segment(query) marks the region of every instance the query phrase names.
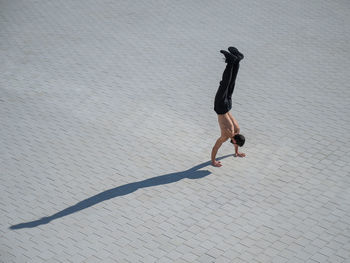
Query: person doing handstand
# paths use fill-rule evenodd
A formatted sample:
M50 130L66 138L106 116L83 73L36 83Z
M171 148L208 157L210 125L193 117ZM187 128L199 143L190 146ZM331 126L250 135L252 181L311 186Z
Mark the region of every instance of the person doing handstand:
M233 47L228 47L229 52L223 50L219 51L225 56L227 65L223 73L222 80L217 91L215 98L214 106L214 110L218 116L218 120L221 131L221 136L217 140L212 150L211 155L211 161L213 166L218 167L222 166L220 161L216 161L216 155L219 149L223 143L229 139L231 139L231 143L234 144L235 150L235 155L239 157L245 157L245 154L238 152L238 146L242 147L245 142L245 137L240 134L240 129L238 123L235 119L230 112L232 105L232 94L235 86L235 82L237 75L239 67L239 62L244 58L243 54L239 52L237 48Z

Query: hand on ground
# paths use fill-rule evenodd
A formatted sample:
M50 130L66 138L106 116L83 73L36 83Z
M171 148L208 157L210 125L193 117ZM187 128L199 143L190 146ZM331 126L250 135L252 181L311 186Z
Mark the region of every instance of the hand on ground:
M240 152L236 153L236 157L244 157L247 156L243 153L238 153Z
M220 161L215 161L211 163L213 164L212 165L215 167L221 167L222 165Z

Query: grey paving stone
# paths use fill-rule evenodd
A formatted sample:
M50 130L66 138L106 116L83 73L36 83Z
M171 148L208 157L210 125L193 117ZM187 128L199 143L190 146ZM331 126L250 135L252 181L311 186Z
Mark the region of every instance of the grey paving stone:
M205 254L201 255L197 260L198 262L205 263L210 263L215 262L215 258L209 255Z
M190 252L184 252L180 259L181 260L185 261L186 262L195 262L196 260L197 258L198 260L198 256Z
M215 262L220 263L228 263L232 262L232 259L230 259L222 256L218 258L217 258Z

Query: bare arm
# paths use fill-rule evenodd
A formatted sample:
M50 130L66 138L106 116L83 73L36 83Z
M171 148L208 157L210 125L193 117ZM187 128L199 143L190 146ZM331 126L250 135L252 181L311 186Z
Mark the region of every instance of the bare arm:
M240 129L239 125L237 121L232 115L229 111L228 115L231 120L234 127L234 135L238 134L240 133Z
M216 142L213 148L211 153L211 157L212 165L218 167L222 166L220 162L215 160L217 152L218 152L218 150L221 146L228 138L224 137L221 136Z
M243 153L238 152L238 145L236 144L234 144L235 150L235 154L237 158L237 156L240 157L245 157L245 154Z
M236 158L237 156L240 157L245 157L245 154L243 153L238 152L238 145L233 142L234 138L235 135L240 133L238 132L240 131L238 127L237 131L236 129L235 132L232 133L231 142L233 145L234 143L235 153Z
M233 114L229 113L229 116L233 124L234 128L233 135L232 133L231 142L233 138L233 137L238 134L240 133L240 128L237 121L232 115ZM243 153L238 152L238 145L234 144L235 150L235 155L241 157L245 157L245 154Z

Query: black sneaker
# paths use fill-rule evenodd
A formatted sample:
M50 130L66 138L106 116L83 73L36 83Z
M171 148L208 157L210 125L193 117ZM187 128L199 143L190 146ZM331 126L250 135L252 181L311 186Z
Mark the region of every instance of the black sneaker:
M231 62L229 63L234 63L238 58L237 56L230 53L224 50L220 50L220 52L224 55L226 59L225 62L227 63Z
M239 52L237 48L233 47L229 47L228 49L230 52L232 54L238 57L240 61L241 60L245 57L244 56L241 52Z

